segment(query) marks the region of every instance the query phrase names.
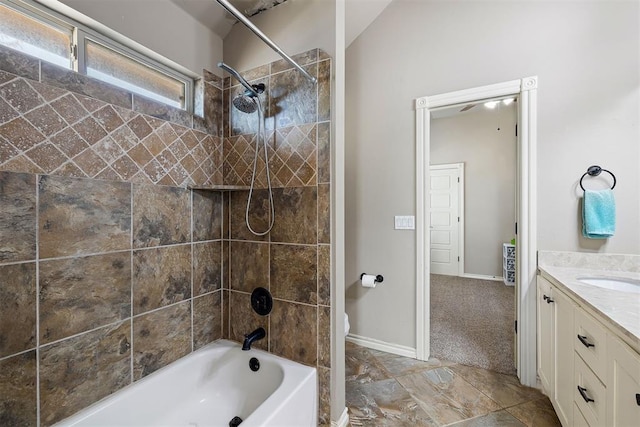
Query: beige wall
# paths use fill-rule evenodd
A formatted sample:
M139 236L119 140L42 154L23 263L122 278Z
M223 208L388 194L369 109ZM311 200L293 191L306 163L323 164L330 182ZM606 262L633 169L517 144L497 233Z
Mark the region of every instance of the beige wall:
M139 1L119 0L101 1L61 0L61 2L169 59L185 67L200 76L204 68L221 76L216 64L222 59L223 47L222 39L175 4L169 0Z
M538 249L580 251L597 250L622 253L640 253L640 179L637 165L640 159L639 100L639 4L635 2L442 2L394 0L347 50L346 61L346 261L347 311L355 334L415 348L415 232L393 230L393 215L415 213L415 98L537 75L539 79L538 102ZM575 188L580 177L591 164L598 164L616 173L619 183L616 189L618 231L615 237L604 243L586 241L579 236L579 200ZM359 274L364 271L385 275L385 282L374 290L355 289Z
M518 118L515 103L508 106L500 105L493 110L487 109L481 103L468 112L454 116L431 119L431 164L464 163L464 273L471 274L502 277L503 273L502 250L502 243L508 242L514 237L515 205L516 147L515 125Z
M252 18L253 23L285 52L290 56L314 48L321 48L333 58L335 54L335 2L326 0L290 0ZM246 70L282 58L242 24L236 24L224 40L224 61L238 70Z

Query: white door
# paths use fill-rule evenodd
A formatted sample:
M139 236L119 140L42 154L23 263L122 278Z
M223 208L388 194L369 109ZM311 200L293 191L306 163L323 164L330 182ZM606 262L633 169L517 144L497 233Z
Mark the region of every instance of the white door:
M462 218L461 211L461 198L460 193L463 164L452 164L448 165L430 165L430 210L429 215L430 237L430 272L434 274L451 275L457 276L463 273L460 243Z

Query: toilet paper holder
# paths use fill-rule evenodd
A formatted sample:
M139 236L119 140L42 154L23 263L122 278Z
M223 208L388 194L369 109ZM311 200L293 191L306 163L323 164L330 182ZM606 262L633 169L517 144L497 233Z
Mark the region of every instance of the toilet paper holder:
M376 275L375 283L382 283L384 279L382 275ZM366 273L361 273L360 278L361 281L363 277Z

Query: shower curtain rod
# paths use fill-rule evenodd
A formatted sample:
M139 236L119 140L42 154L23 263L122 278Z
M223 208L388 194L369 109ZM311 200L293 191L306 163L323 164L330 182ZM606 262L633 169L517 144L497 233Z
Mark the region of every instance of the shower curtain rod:
M270 47L305 76L308 79L314 84L318 81L289 56L268 37L250 21L247 17L237 10L234 6L230 4L228 0L215 0L224 8L262 40Z

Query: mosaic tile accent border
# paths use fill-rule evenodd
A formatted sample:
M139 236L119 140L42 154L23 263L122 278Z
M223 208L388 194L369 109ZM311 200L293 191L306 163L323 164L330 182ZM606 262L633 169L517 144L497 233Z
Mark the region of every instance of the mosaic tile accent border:
M311 84L286 62L279 60L241 73L251 84L264 83L266 87L261 99L265 113L272 186L277 187L316 186L321 172L320 182L328 182L328 171L330 167L330 90L331 60L318 48L294 56L310 73L318 78L318 85ZM223 180L225 185L250 185L258 126L258 113L249 114L238 111L233 105L233 99L245 90L234 78L226 78L224 82L223 107L224 138ZM260 142L256 182L257 188L266 188L267 184L263 150Z
M317 185L317 164L318 158L317 125L313 123L304 125L283 128L267 134L268 142L267 148L268 152L271 181L273 187L290 187L313 186ZM226 183L230 185L250 185L253 169L253 163L255 155L256 135L239 135L226 138L223 146L224 158L223 171ZM257 188L267 188L266 167L262 142L259 139L259 156L256 174L256 182Z
M0 170L158 184L184 187L188 185L211 185L222 182L221 139L193 129L134 112L130 110L0 71Z
M47 63L0 45L0 170L177 186L210 186L222 183L222 160L221 119L222 79L204 70L198 107L209 116L205 119L186 112L131 93L83 75Z

